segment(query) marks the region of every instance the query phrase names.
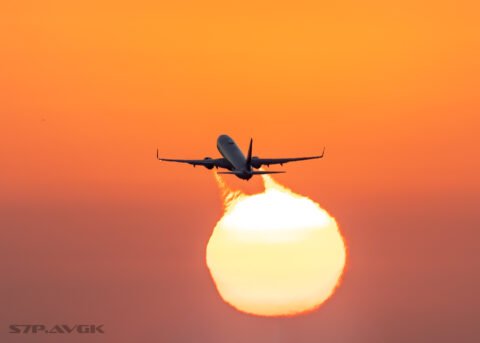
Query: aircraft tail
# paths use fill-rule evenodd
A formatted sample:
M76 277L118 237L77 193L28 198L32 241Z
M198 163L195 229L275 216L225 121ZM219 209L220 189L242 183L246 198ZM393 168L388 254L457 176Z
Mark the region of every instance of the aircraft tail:
M253 139L251 138L249 146L248 153L246 161L247 165L247 167L249 170L251 166L252 156L252 151Z

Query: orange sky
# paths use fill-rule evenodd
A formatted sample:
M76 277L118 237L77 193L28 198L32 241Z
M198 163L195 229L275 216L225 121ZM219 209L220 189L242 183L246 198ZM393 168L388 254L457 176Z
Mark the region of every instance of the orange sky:
M402 280L418 280L412 260L435 272L427 282L445 284L442 275L463 275L456 266L465 266L472 256L459 247L469 247L479 222L474 213L478 207L480 188L478 153L480 146L480 42L479 5L473 1L404 1L397 3L381 1L322 3L318 1L227 3L221 0L164 4L158 1L112 2L19 1L0 5L0 209L0 229L5 238L0 243L8 262L2 264L5 288L0 290L0 303L34 284L50 321L67 321L87 309L73 299L72 307L48 306L51 288L63 297L74 288L80 299L110 288L137 290L130 280L136 278L149 289L155 305L148 306L147 298L130 302L111 295L99 303L94 319L109 322L120 338L122 331L117 325L129 320L117 314L115 303L155 323L161 303L171 310L167 339L174 340L182 325L183 312L174 310L189 303L165 305L171 289L194 283L205 293L189 296L199 312L213 320L223 315L222 303L206 314L199 310L218 300L202 266L204 244L221 211L218 189L209 170L160 163L154 159L157 146L165 157L198 158L218 156L214 143L218 134L229 133L246 150L249 138L254 137L254 155L272 157L317 154L326 146L326 159L283 166L287 173L276 178L281 183L318 201L337 218L352 252L350 279L347 272L343 302L327 304L331 319L348 314L350 334L371 341L370 326L379 322L378 314L352 316L359 309L377 304L373 292L363 288L366 275L378 275L378 292L390 299L395 286L384 284L394 269L403 271ZM273 321L252 323L235 317L218 337L208 332L207 325L192 325L192 332L203 331L207 341L215 341L242 327L258 333L259 341L308 341L299 328L308 329L312 319L297 322L298 328L283 332ZM15 321L42 320L37 307L27 302L18 307L9 302L13 315L2 314L2 325ZM421 305L426 312L449 305L441 302L446 293L441 292ZM85 293L76 288L79 281L68 268L69 264L84 270ZM233 185L252 191L260 187L258 179L245 183L229 179ZM453 269L448 272L431 267L438 256ZM412 233L398 233L393 227L413 222ZM392 342L398 329L393 327L379 338ZM42 260L45 273L36 275L32 262ZM451 336L423 330L425 339ZM404 259L403 250L394 246L415 249L412 256ZM451 224L465 241L449 244L455 237ZM452 310L461 316L469 311L459 305ZM440 237L434 248L429 249L431 237ZM163 276L155 279L148 268L154 268ZM408 317L408 309L400 308L400 318ZM99 242L88 241L87 235L98 236ZM264 324L274 333L262 335ZM360 306L359 297L373 300ZM136 332L127 330L126 337L137 337ZM60 276L52 272L56 265L61 271ZM111 279L102 275L112 268ZM332 339L317 332L311 336Z

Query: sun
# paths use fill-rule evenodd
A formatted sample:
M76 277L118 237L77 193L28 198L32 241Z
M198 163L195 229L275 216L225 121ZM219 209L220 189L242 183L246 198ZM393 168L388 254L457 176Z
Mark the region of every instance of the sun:
M297 194L278 184L270 176L263 176L265 191L259 194L249 195L228 190L222 180L217 176L218 182L225 194L225 212L215 227L207 246L206 261L218 291L223 300L238 310L251 314L265 316L288 316L302 313L316 309L333 293L341 277L346 261L346 248L335 220L313 200Z

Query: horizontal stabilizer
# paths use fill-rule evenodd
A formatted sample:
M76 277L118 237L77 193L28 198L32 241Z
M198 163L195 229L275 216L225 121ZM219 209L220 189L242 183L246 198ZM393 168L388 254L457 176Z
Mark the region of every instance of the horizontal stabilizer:
M254 175L271 174L287 173L284 171L252 171L251 173Z
M287 173L284 171L252 171L248 174L255 175L272 174ZM217 172L217 174L228 174L239 175L243 175L243 172L238 171L232 171L228 172Z

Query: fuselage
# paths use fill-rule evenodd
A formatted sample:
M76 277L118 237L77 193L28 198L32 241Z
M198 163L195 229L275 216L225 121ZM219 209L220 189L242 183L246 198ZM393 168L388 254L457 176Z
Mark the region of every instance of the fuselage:
M237 176L242 179L249 180L252 176L251 169L248 165L246 159L244 155L232 138L227 135L220 135L217 140L217 148L220 153L223 157L229 161L233 168L233 171L238 172Z

